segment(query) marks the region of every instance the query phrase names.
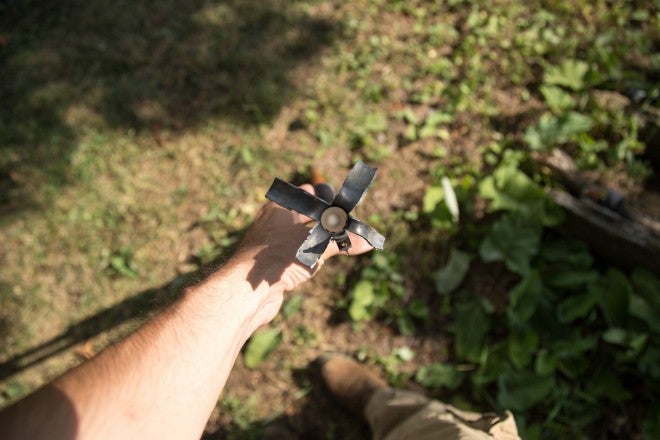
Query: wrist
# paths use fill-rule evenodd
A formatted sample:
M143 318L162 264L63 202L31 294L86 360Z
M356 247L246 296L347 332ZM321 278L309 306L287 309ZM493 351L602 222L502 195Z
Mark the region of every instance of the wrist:
M261 268L254 264L254 261L233 257L206 280L186 291L185 295L194 307L203 310L217 321L226 323L227 318L235 321L246 340L258 328L272 320L279 310L283 297L284 286L279 282L268 282L268 274L277 270L273 267Z

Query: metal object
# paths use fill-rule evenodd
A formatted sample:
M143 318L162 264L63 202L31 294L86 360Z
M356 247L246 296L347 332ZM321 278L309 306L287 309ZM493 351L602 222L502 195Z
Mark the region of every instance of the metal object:
M331 206L322 213L320 222L323 228L328 232L332 234L335 233L335 234L340 233L344 231L346 227L348 219L348 214L341 208L337 206Z
M358 161L351 170L336 195L330 186L326 184L316 190L320 197L311 194L283 180L276 178L265 196L276 203L290 210L296 211L318 222L310 231L308 236L297 251L296 258L302 263L309 267L314 267L332 239L336 242L340 251L347 251L352 246L348 235L349 231L366 239L369 244L377 249L383 249L385 238L373 228L351 216L350 212L356 206L375 178L377 169Z

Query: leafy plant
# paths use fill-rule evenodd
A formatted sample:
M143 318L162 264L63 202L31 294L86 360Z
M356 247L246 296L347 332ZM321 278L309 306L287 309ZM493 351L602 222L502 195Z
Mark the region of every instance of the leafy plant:
M500 261L520 278L509 293L506 310L495 310L482 298L460 292L454 295L454 343L455 361L472 365L465 376L456 371L456 365L432 363L418 370L416 380L424 386L449 388L463 386L471 389L470 393L491 402L493 394L499 407L514 410L523 433L554 436L577 435L605 415L607 409L633 398L621 379L657 389L660 369L650 366L660 359L660 351L652 340L660 335L660 326L653 317L660 313L660 301L650 293L660 291L657 278L648 271L637 269L629 276L617 269L600 270L587 247L578 241L557 238L557 232L547 230L561 224L562 216L540 185L520 169L526 154L505 149L496 168L478 184L478 195L489 201L488 211L499 214L487 229L478 248L480 258L486 262ZM545 88L547 96L558 91L554 105L559 116L550 116L557 131L549 135L555 142L571 140L591 127L591 122L569 109L575 105L562 97L563 90ZM436 289L445 295L455 291L469 265L469 255L453 250L447 265L434 274ZM428 187L424 199L424 210L427 214L447 216L448 209L442 213L444 193L438 185ZM585 85L574 80L569 88L577 90ZM651 415L643 425L655 430Z
M463 281L469 270L471 257L468 254L459 250L452 248L449 255L449 260L445 266L433 273L433 279L437 292L441 294L448 294L454 291Z
M479 253L482 259L487 262L502 261L506 264L507 268L513 272L523 275L529 272L530 268L529 262L536 254L539 248L541 236L541 226L529 221L520 215L508 214L495 222L489 234L482 243L479 249Z
M483 178L479 185L479 195L485 199L491 202L488 209L492 212L501 211L506 211L516 214L532 223L547 226L557 225L562 219L562 214L547 197L543 189L519 169L521 156L507 150L500 164L492 174Z
M415 376L415 380L421 385L428 388L435 388L442 387L453 390L460 386L464 378L464 375L455 369L451 364L432 363L419 368Z
M563 86L574 91L578 92L584 89L587 85L587 74L589 70L589 65L585 62L581 60L569 59L564 59L558 66L551 66L546 69L543 79L546 84Z
M441 181L441 185L430 186L425 192L423 200L422 212L430 218L432 226L439 229L449 229L454 228L459 219L460 211L458 201L456 194L450 180L446 177L442 177Z
M549 107L555 115L561 115L569 110L574 108L576 104L575 100L571 95L571 94L559 87L551 85L541 85L540 91Z
M355 323L381 317L388 323L395 322L400 332L404 334L414 334L414 320L423 323L428 322L430 312L424 303L415 300L409 301L404 301L405 289L403 283L404 278L401 273L401 261L397 253L386 252L376 253L371 256L371 264L362 268L359 274L359 280L352 288L348 298L348 314Z
M577 136L587 132L594 126L593 120L590 116L573 111L570 111L560 116L555 116L548 114L544 114L535 126L527 127L524 138L532 150L548 150L554 147L558 147L570 142L574 142L578 139Z
M541 431L553 433L570 432L577 434L605 414L607 408L630 400L633 396L623 384L622 377L658 392L660 369L651 366L653 362L660 361L660 352L652 339L660 337L660 327L652 317L660 313L657 295L649 296L658 287L659 279L646 270L636 269L630 277L618 269L598 271L588 249L576 242L552 239L538 244L536 254L527 256L525 261L529 269L509 294L509 304L504 314L490 315L477 297L458 302L455 317L455 348L457 360L475 364L477 368L470 376L470 383L476 393L487 393L486 388L496 385L498 404L517 413L519 420L530 420L522 414L544 414L537 427ZM429 367L419 378L427 384L432 384L431 372L438 370L437 383L443 385L450 368ZM650 430L655 430L654 415L649 415L644 424Z
M301 311L304 300L304 295L294 295L285 302L282 308L282 312L285 318L290 318Z
M270 328L256 331L247 343L244 355L245 363L248 368L256 368L269 357L268 356L281 344L283 338L282 332L277 329Z
M508 408L514 411L521 412L529 409L541 402L552 392L555 386L555 381L553 376L539 376L530 372L524 372L508 371L499 376L498 383L498 393L497 397L498 401L503 407Z
M131 278L137 277L138 273L137 267L134 261L132 251L129 249L123 249L110 257L109 266L113 270L118 274L124 277Z
M367 280L361 280L356 284L351 293L352 300L348 310L349 315L353 321L359 321L372 318L374 311L375 303L374 287L372 282Z
M475 298L460 302L455 309L455 347L456 357L461 360L476 362L480 360L484 341L491 327L491 322L482 302Z

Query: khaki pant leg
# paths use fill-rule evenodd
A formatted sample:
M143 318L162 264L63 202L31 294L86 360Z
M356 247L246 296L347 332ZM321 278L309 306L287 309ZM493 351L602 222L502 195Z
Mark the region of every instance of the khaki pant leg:
M365 409L365 415L371 427L374 440L391 440L412 439L419 440L442 439L453 440L457 439L484 440L514 440L519 439L514 421L510 413L503 419L494 414L483 414L458 410L452 406L437 401L431 400L417 393L407 391L390 389L383 389L375 392Z
M376 390L365 408L365 416L371 428L374 440L381 440L396 426L401 424L408 418L429 404L429 399L421 394L390 388Z

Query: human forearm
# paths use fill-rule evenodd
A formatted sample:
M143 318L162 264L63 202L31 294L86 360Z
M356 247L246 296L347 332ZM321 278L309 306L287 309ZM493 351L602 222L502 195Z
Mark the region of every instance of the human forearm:
M12 426L19 437L26 438L26 429L31 429L30 438L68 438L73 426L77 438L198 438L214 406L241 347L253 331L264 322L263 307L272 289L280 288L263 283L255 289L246 281L247 266L240 261L233 261L205 282L188 290L172 307L157 316L126 339L112 346L89 362L73 370L2 415L2 427Z
M0 414L0 430L6 438L195 438L199 437L225 383L241 347L254 331L274 318L282 305L284 291L290 290L310 278L314 271L298 263L295 258L297 248L310 231L305 225L310 219L268 202L261 210L235 254L227 264L202 283L186 291L180 300L122 341L112 346L90 361L67 373L59 379ZM359 254L372 249L364 239L349 233L353 246L348 253ZM327 248L314 270L318 270L324 259L340 253L333 241ZM303 189L313 192L312 186L304 185Z

